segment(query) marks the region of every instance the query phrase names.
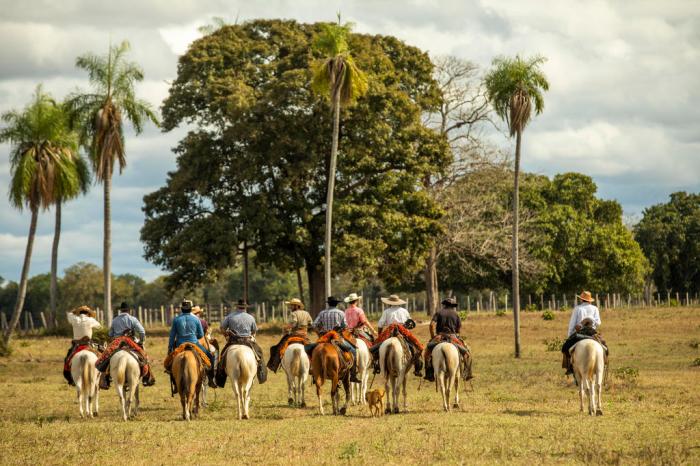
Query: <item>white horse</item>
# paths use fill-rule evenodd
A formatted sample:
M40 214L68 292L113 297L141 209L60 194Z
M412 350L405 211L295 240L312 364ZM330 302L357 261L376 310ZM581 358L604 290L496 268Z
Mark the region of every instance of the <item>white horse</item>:
M71 362L71 374L75 384L80 412L81 417L92 417L98 415L99 405L99 374L95 364L98 358L94 352L86 350L82 350L75 354Z
M290 406L295 405L303 408L306 407L305 398L305 382L308 376L310 364L309 358L304 349L304 345L297 343L292 343L287 347L282 360L282 367L287 376L288 390L288 403Z
M433 366L435 373L436 391L439 389L443 399L443 407L446 412L450 412L450 405L449 400L452 387L454 384L454 403L453 408L459 409L459 392L460 362L459 351L452 343L444 342L435 346L432 353Z
M243 345L232 345L226 351L226 373L231 382L233 391L236 398L238 409L238 419L249 419L249 412L250 392L257 369L257 363L255 355L253 351L250 347Z
M357 338L356 357L357 375L361 383L351 382L351 398L353 405L360 404L367 404L365 397L368 387L369 373L369 369L371 365L371 356L368 348L365 342L361 338Z
M584 399L585 393L588 397L588 409L589 415L602 415L601 401L602 397L602 388L605 368L604 357L604 349L602 345L593 339L585 339L575 344L571 351L574 374L579 386L580 406L580 411L583 412L584 408Z
M213 346L212 341L212 328L210 327L207 332L204 338L205 343L204 345L216 359L218 355L218 350ZM208 385L206 378L203 384L202 382L200 397L200 403L202 407L207 407L208 405L207 399Z
M123 417L124 422L137 415L139 406L139 386L141 381L139 364L135 356L128 351L122 350L114 354L110 360L110 375L114 380L117 393L120 399Z
M404 352L403 347L399 339L395 337L391 337L381 344L379 352L381 372L385 379L385 392L387 395L387 406L385 410L386 413L398 413L399 409L398 405L399 391L402 388L404 411L407 411L406 386L406 377L410 359Z

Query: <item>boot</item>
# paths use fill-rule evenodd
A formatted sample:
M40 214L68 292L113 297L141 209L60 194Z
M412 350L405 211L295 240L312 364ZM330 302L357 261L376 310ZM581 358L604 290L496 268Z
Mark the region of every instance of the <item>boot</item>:
M64 370L63 373L63 375L66 380L70 386L75 386L75 384L72 377L71 371L69 369L68 371Z
M227 376L225 369L222 365L221 365L217 368L215 376L215 381L217 386L222 388L224 387L226 382Z
M211 388L217 388L218 386L215 380L215 369L213 368L208 371L207 370L208 386Z
M423 361L419 356L414 362L414 375L420 377L422 376Z
M257 373L257 378L260 384L264 384L267 379L267 373L266 366L262 364L258 364Z
M426 368L424 379L428 381L433 382L435 381L434 373L434 369L432 365L431 361L427 361L425 365L425 370Z
M357 376L357 369L355 364L353 364L352 368L351 366L350 374L349 378L350 382L359 383L361 383L361 381Z
M142 384L147 387L149 386L153 386L155 383L155 379L149 367L149 369L146 374L142 377Z
M174 397L177 392L177 387L173 374L170 372L168 372L168 373L170 377L171 397Z
M564 353L563 354L562 368L566 368L566 372L565 375L569 375L573 374L573 368L571 364L570 357L568 354Z
M100 375L99 388L103 390L108 390L110 387L110 383L111 379L109 373L107 372L102 372Z
M373 373L375 374L379 374L380 372L380 364L378 358L373 358L372 362L373 366Z

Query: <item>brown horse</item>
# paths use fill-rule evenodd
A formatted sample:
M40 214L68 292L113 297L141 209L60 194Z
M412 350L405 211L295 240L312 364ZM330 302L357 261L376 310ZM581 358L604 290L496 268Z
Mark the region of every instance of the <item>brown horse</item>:
M197 417L199 409L199 398L202 385L204 378L204 368L197 355L191 350L185 350L174 357L172 365L172 371L178 393L179 393L182 407L182 416L183 420L189 421L192 416Z
M349 374L349 370L341 363L338 351L330 341L330 338L325 338L327 334L319 340L319 344L315 347L312 353L311 364L312 381L316 386L316 390L319 402L320 415L324 414L322 395L322 387L326 379L331 382L331 393L333 412L334 415L340 414L345 415L347 408L350 390ZM339 403L339 394L338 387L341 380L345 393L345 404L342 408L338 409Z

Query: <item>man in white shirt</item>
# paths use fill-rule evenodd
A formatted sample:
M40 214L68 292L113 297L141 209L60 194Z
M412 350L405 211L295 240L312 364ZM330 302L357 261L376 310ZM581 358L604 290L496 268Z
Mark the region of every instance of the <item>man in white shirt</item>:
M96 313L87 306L81 306L67 313L67 321L71 324L73 332L73 339L69 350L64 360L64 367L63 374L69 385L74 385L70 369L70 363L75 352L80 346L88 345L92 338L93 329L101 327L101 324L95 319Z
M383 341L393 336L395 329L406 340L413 353L414 374L420 377L423 364L421 357L424 348L421 342L410 332L409 328L415 327L415 323L411 319L408 311L402 307L406 302L402 300L396 295L391 295L387 298L381 298L382 302L388 306L383 312L378 324L379 331L379 335L370 349L375 363L374 370L377 374L379 370L378 361L378 355L379 349Z
M601 323L599 309L593 304L594 300L589 291L583 291L578 297L582 302L575 307L572 313L568 327L568 337L562 348L563 357L562 368L567 370L567 375L574 372L571 366L569 350L580 340L593 337L601 343L605 348L605 344L598 334L597 330Z

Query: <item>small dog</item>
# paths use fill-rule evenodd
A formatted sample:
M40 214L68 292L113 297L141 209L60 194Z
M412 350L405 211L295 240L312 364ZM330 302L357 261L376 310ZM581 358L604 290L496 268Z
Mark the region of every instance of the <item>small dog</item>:
M372 417L377 416L383 416L384 412L383 401L384 393L384 389L380 388L367 392L365 397Z

